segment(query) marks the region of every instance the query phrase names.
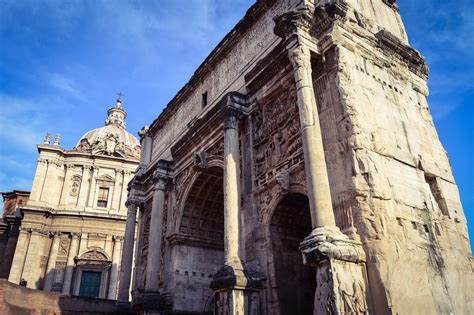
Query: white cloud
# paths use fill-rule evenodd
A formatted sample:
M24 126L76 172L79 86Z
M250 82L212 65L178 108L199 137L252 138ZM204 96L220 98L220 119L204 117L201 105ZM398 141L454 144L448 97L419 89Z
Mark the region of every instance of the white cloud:
M75 97L80 100L85 100L85 99L82 93L76 86L75 82L71 79L57 73L47 73L46 76L48 83L53 87L59 90L67 93L74 97Z

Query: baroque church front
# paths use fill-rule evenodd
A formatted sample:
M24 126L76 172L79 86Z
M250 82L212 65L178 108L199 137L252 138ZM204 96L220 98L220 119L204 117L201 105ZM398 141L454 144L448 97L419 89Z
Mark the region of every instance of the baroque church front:
M114 107L110 108L104 126L90 131L83 135L72 150L63 149L60 145L60 136L57 134L52 144L50 134L46 136L43 144L38 145L39 157L31 193L27 202L17 208L17 214L20 218L21 224L16 247L8 278L10 282L41 290L83 296L115 299L117 292L126 219L127 186L139 164L141 146L138 140L125 129L126 112L119 97Z

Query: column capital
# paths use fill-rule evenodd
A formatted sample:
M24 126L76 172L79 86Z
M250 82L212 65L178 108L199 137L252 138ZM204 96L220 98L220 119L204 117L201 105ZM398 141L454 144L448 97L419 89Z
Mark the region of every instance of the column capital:
M77 232L72 232L71 235L73 239L76 239L80 237L81 235L81 233Z
M121 236L115 235L111 237L113 238L112 239L117 242L119 242L123 241L124 237L125 236Z
M157 190L166 190L166 188L170 180L169 176L166 175L157 170L153 173L153 177L152 180L154 184L154 189Z
M49 235L54 238L54 237L58 237L58 236L62 235L62 232L56 231L53 231L49 232Z
M221 99L219 103L224 121L224 129L237 129L240 119L244 116L248 114L249 110L249 101L247 96L238 92L229 92Z
M128 198L125 204L126 206L126 207L130 208L131 206L136 212L136 208L140 206L141 201L137 198L130 197L132 198Z
M152 180L154 184L154 189L157 190L165 190L170 182L171 177L172 179L173 168L173 164L171 161L163 160L159 160L157 163L156 168L153 174L152 179Z
M305 7L298 10L294 11L287 12L278 16L274 18L275 25L274 29L274 33L285 41L290 41L296 37L296 36L309 33L313 16L313 10L309 7Z
M28 227L24 227L20 226L19 229L20 232L25 233L31 233L32 231L32 229Z
M84 164L86 165L82 165L84 171L92 171L94 167L92 165Z
M47 234L46 232L39 228L31 228L30 231L31 234L43 235L47 235Z
M149 127L150 126L146 125L142 127L138 133L138 134L141 140L142 139L146 137L151 137L151 135L149 133Z

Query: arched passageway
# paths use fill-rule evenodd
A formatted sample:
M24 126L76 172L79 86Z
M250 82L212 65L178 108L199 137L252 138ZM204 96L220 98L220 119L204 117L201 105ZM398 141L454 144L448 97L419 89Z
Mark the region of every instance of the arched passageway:
M174 309L180 311L188 311L203 313L210 311L213 305L212 301L213 293L209 286L213 276L224 263L224 247L223 243L224 235L223 188L223 170L218 167L211 167L200 174L194 182L187 195L183 208L179 228L178 239L173 248L175 265L175 276Z
M300 242L311 233L311 222L308 198L304 195L295 193L285 196L276 207L271 220L270 231L271 235L274 269L274 279L273 283L276 283L276 290L280 314L285 315L300 314L298 315L313 314L313 304L316 285L316 278L314 269L303 265L302 257L299 247Z

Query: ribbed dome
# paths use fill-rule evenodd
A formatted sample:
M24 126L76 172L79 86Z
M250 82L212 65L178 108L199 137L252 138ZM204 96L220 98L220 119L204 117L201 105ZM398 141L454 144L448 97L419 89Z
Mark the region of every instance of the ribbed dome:
M126 113L122 106L122 102L120 98L117 101L116 105L108 110L108 117L105 122L105 126L88 131L80 138L75 147L74 150L84 152L89 152L96 154L124 157L129 157L139 159L141 147L139 141L132 134L125 130L125 123Z

